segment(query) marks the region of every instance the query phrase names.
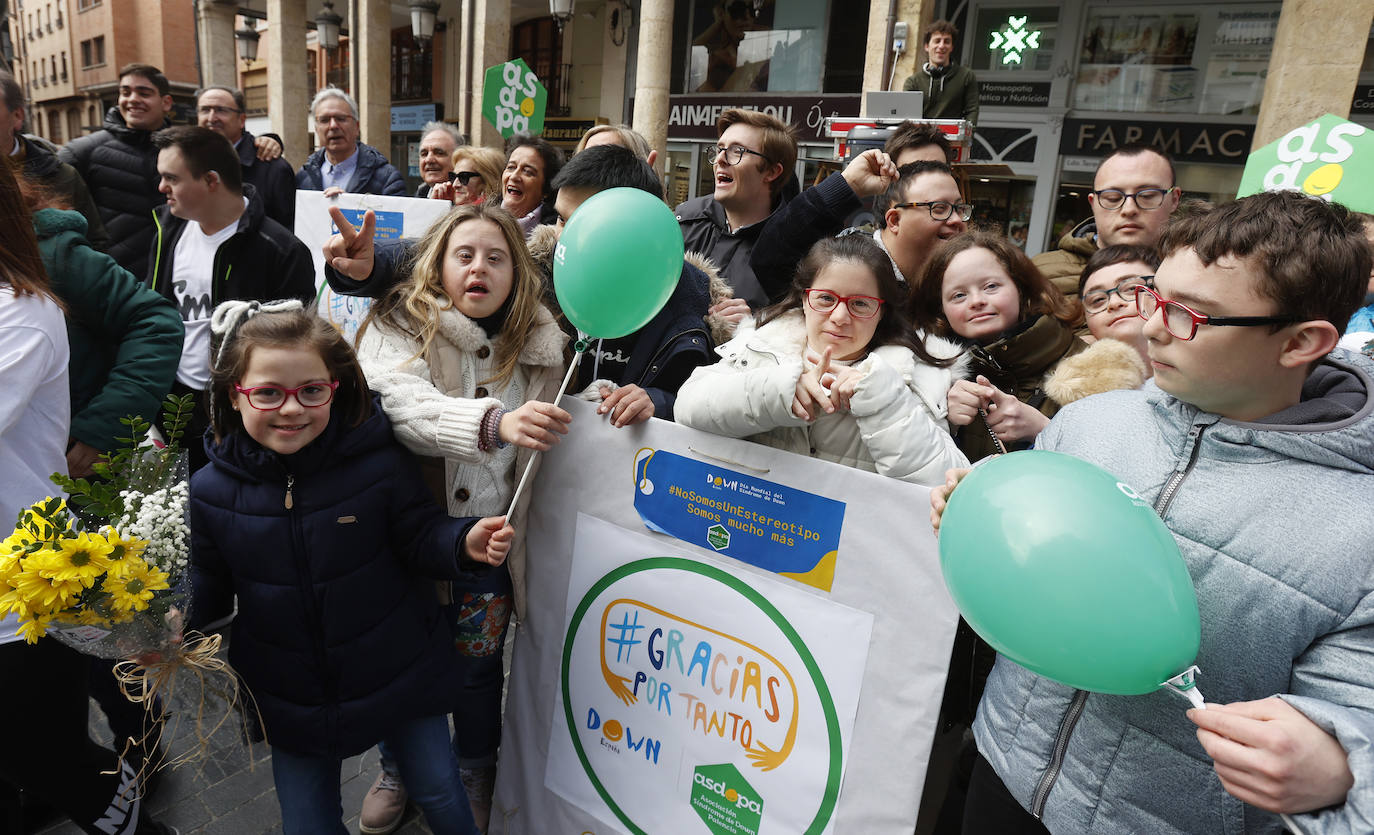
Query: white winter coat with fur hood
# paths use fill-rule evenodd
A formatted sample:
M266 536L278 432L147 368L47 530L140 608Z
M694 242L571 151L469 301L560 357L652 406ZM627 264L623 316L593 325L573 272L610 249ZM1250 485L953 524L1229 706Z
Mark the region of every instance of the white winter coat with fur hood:
M921 363L909 349L895 344L878 347L852 366L864 375L851 398L850 411L825 414L808 423L790 412L796 386L802 372L806 337L803 313L793 310L756 329L750 319L742 323L735 338L715 350L723 358L714 365L697 368L679 392L675 412L677 422L715 434L736 437L927 486L943 484L946 469L969 466L948 430L946 395L953 382L960 378L961 363L945 369ZM929 353L941 359L961 355L961 347L936 337L925 338Z
M486 452L478 448L481 419L492 406L513 410L529 400L557 402L563 367L563 351L567 338L543 306L523 348L516 370L504 387L490 380L496 376L497 353L495 342L474 322L450 306L439 315L439 331L427 352L417 357L420 342L380 320L373 322L360 339L356 351L371 388L379 394L398 441L418 455L444 458L448 511L451 516L495 516L505 513L514 490L514 483L533 451L512 445ZM524 494L510 521L517 534L507 559L513 581L517 611L524 612L524 518L529 492Z

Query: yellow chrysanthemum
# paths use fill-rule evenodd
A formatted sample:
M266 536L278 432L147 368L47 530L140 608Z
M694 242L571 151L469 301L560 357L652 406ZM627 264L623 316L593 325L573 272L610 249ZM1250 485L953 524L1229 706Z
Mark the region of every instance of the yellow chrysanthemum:
M119 578L107 576L102 587L104 591L110 594L113 607L117 613L124 613L146 609L153 597L154 592L169 589L167 574L149 566L140 558L126 558L125 574Z
M80 533L75 536L59 540L56 548L33 555L26 562L37 567L42 574L56 583L61 582L75 581L87 589L110 568L109 556L113 548L104 536Z
M109 564L109 573L116 576L125 576L131 563L131 558L140 559L149 542L143 539L122 536L114 528L106 528L104 532L107 541L112 548L108 556Z
M50 613L65 607L72 597L69 583L61 581L53 582L35 570L24 570L10 580L15 594L19 595L28 609L33 612ZM77 582L75 591L79 594L81 587Z
M16 558L30 551L34 545L42 544L44 540L37 536L31 531L23 527L19 527L14 530L12 534L0 542L0 560Z
M23 594L16 589L12 589L0 595L0 619L12 613L19 617L28 617L30 609Z
M70 529L70 518L63 518L61 524L54 525L45 517L68 517L65 501L49 497L24 510L21 514L16 532L26 531L42 539L53 539L63 531Z
M28 643L33 644L46 634L48 624L52 618L52 614L40 614L21 622L18 633Z

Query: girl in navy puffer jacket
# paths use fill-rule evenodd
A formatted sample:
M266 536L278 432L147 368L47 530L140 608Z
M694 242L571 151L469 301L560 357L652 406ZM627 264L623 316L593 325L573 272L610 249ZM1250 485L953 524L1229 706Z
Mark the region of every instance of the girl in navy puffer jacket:
M389 422L374 402L352 350L337 331L294 301L267 304L229 302L217 308L211 325L219 341L212 380L212 433L206 442L211 464L197 473L191 483L193 627L226 611L236 593L240 607L233 625L230 658L256 698L272 751L272 766L285 832L341 832L340 768L342 760L387 739L430 827L436 833L476 833L449 741L446 715L458 673L450 630L439 608L433 584L421 578L459 580L503 562L514 534L502 518L451 518L434 503L410 454L394 440Z

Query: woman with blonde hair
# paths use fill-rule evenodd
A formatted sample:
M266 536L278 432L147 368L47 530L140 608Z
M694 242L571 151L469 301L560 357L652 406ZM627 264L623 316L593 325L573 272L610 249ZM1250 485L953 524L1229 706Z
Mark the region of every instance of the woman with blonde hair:
M646 138L629 126L624 124L609 125L604 124L594 126L584 133L574 150L574 155L589 147L611 144L623 146L653 167L657 157L657 150L652 150Z
M417 454L444 459L444 496L450 516L504 515L513 496L516 479L533 452L549 449L567 429L571 416L553 403L559 395L566 337L541 301L541 282L515 218L492 202L458 207L432 226L421 241L408 279L394 286L375 304L358 336L358 357L401 443ZM454 586L447 610L465 672L463 688L454 698L455 747L464 784L480 829L486 830L501 725L502 647L512 608L524 608L524 542L518 532L505 565L491 570L480 582ZM383 772L364 801L362 824L381 829L372 806L404 810L404 791L383 747ZM522 532L528 493L510 515L511 526Z

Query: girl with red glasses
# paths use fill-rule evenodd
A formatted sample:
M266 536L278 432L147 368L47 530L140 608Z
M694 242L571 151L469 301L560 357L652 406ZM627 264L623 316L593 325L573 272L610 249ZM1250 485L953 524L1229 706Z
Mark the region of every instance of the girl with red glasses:
M745 319L734 339L716 350L723 358L714 365L697 368L677 394L676 421L712 433L741 438L929 486L943 482L944 466L965 460L949 435L944 394L960 372L951 366L961 353L957 345L936 337L924 337L911 330L904 308L907 290L897 279L889 257L867 236L851 235L818 241L799 266L792 286L781 302L761 312L757 323Z

